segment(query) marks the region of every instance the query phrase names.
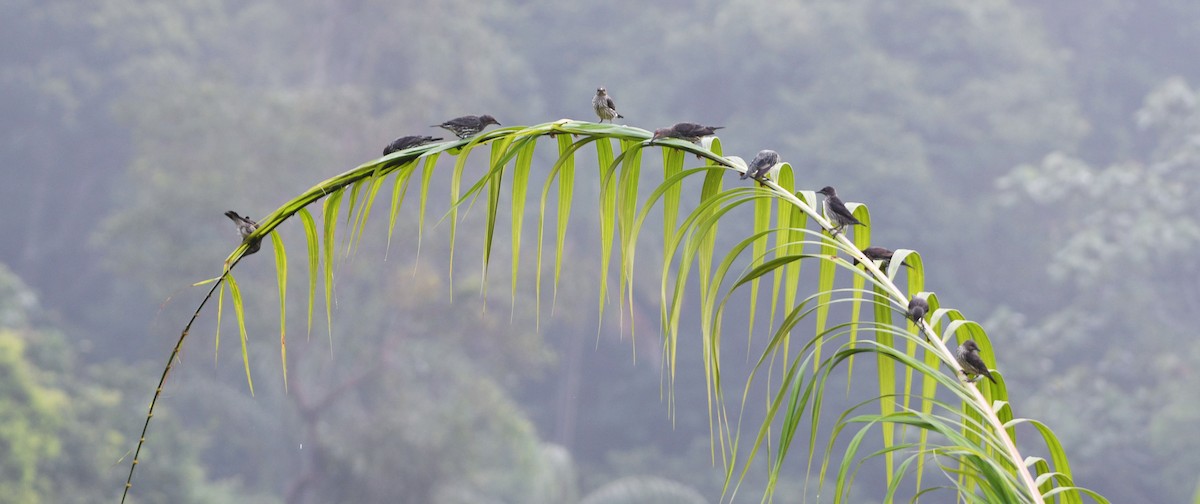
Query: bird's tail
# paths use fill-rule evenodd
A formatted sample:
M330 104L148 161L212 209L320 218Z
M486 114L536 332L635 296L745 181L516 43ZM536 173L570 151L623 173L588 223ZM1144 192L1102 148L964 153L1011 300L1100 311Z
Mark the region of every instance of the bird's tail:
M618 118L624 118L626 117L618 113L616 116Z

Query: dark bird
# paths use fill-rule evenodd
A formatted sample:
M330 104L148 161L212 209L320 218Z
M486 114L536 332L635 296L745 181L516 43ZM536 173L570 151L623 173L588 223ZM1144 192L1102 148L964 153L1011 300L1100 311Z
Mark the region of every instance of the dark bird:
M433 142L442 140L442 138L433 137L433 136L411 135L398 138L386 146L383 151L383 155L387 155L402 150L428 144Z
M824 203L826 218L830 219L835 225L833 232L840 232L846 225L861 225L862 223L856 219L839 197L838 197L834 188L830 186L826 186L817 193L824 195L825 199Z
M882 269L887 269L894 254L894 251L881 247L869 247L862 250L863 254L872 261L877 260L882 260L880 267ZM857 266L860 262L856 259L853 259L853 264ZM904 262L903 266L911 268L912 266Z
M752 178L760 182L762 182L770 171L779 161L779 154L772 150L765 149L758 152L748 166L745 172L741 175L740 179Z
M906 317L917 325L922 334L924 334L924 326L920 323L929 310L929 306L926 300L916 295L914 295L907 306ZM928 336L926 336L926 340L928 340Z
M226 211L225 215L237 224L237 230L244 242L258 229L258 223L246 217L240 216L237 212L231 211ZM243 256L247 256L255 253L260 250L261 242L261 237L249 241L247 249Z
M592 101L593 108L600 119L601 124L605 119L611 123L614 118L623 118L625 117L617 112L615 102L607 93L605 87L598 87Z
M706 126L696 123L680 122L669 128L664 128L656 129L651 141L653 141L663 138L676 138L688 141L696 144L702 137L715 135L715 131L724 127L722 126Z
M494 117L485 114L480 116L469 115L456 118L447 121L441 124L430 127L440 127L448 130L455 134L459 139L465 139L479 133L490 124L501 125Z
M985 376L993 383L997 383L984 362L979 353L979 348L975 341L969 339L959 346L956 353L956 360L963 369L964 374L966 374L969 381L975 381L980 375Z
M920 296L914 295L910 301L907 308L906 316L915 323L919 324L929 310L928 302Z

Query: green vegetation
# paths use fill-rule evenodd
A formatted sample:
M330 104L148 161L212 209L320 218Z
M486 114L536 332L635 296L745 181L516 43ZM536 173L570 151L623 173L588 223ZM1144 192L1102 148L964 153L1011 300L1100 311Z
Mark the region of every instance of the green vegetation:
M309 318L311 322L318 275L323 279L327 317L331 317L338 221L347 224L346 254L359 242L380 189L388 183L393 187L389 231L396 221L409 181L420 167L428 181L442 153L456 155L450 178L448 267L452 268L460 212L484 198L482 279L484 298L503 194L509 194L513 308L518 303L517 284L528 185L543 186L533 267L540 273L545 225L551 216L559 223L553 270L562 270L565 216L574 205L575 157L581 148L594 145L598 164L600 241L600 314L606 306L610 265L618 269L617 305L633 314L635 255L644 223L656 208L661 208L663 230L661 272L660 326L672 407L686 285L694 268L698 279L700 329L711 437L727 472L722 495L735 493L759 451L771 453L764 500L771 499L792 445L807 423L809 474L820 443L823 398L829 375L844 364L851 370L857 354L874 355L878 369L878 395L839 414L820 462L818 483L834 480L835 503L850 497L856 459L883 456L889 502L914 478L918 497L946 485L923 483L927 463L958 475L956 499L984 502L1041 502L1056 494L1066 502L1082 502L1082 495L1099 496L1076 488L1061 444L1043 423L1013 418L1004 385L982 391L956 378L962 371L945 341L975 339L993 360L987 333L956 310L941 308L932 293L924 292L922 260L915 252L901 249L885 273L859 251L870 244L870 217L864 205L855 205L856 217L866 225L849 239L815 211L816 194L796 187L791 166L784 162L759 186L721 189L725 173L746 171L744 159L722 157L720 143L715 137L708 148L677 140L662 140L662 182L641 196L642 160L651 135L643 129L562 120L533 127L510 126L461 140L405 149L322 182L263 218L248 242L271 235L279 287L281 368L287 377L287 252L275 229L297 215L307 237ZM721 343L727 302L740 287L749 286L754 312L762 276L773 276L769 306L772 335L749 374L741 396L729 396ZM226 260L227 270L217 281L220 312L227 281L237 320L248 387L252 392L243 297L231 273L247 249L243 244ZM757 435L743 434L741 424L758 378L778 365L784 370L777 392L768 382L768 406ZM727 251L717 248L718 225L742 205L755 207L753 234L735 233L736 244ZM1015 428L1026 422L1036 427L1052 460L1027 459L1015 448ZM916 333L892 324L892 313L916 296L931 299L932 318L916 320ZM538 141L543 137L556 138L559 155L543 184L529 178ZM476 182L463 180L469 152L489 147L491 159ZM802 262L818 261L819 279L810 296L800 284ZM816 321L815 337L798 340L799 352L790 352L792 335L811 314ZM872 455L859 453L863 438L876 427L882 432L883 450ZM692 210L681 215L684 188L698 179L701 190ZM834 456L834 443L843 429L858 429L840 461ZM843 302L853 303L849 322L830 324L830 309ZM856 275L853 289L834 289L839 266ZM159 392L192 326L189 321L168 361ZM422 184L418 229L424 229L426 203L436 197ZM322 200L322 232L306 211ZM730 274L747 249L754 251L741 274ZM547 212L547 199L557 182L557 211ZM421 458L421 452L403 444L391 452ZM685 152L705 161L699 168L685 168ZM874 320L859 319L863 302L873 306ZM362 494L352 500L380 500L393 492ZM899 271L906 271L907 293L892 281ZM474 434L488 440L512 437L476 430ZM806 228L810 218L830 236ZM131 479L143 445L139 442L131 468ZM160 393L156 393L146 425L148 429ZM435 496L428 491L415 494L424 502ZM874 402L881 413L864 412ZM948 376L939 369L944 364L953 372ZM331 340L334 322L327 320ZM826 345L835 349L823 357ZM946 441L929 440L930 433Z
M901 290L937 290L937 301L981 322L1012 415L1040 420L1060 439L1075 482L1117 502L1182 502L1195 498L1199 472L1191 364L1200 354L1188 317L1197 301L1198 187L1191 150L1200 62L1186 53L1200 38L1200 9L1180 0L1017 2L971 0L657 3L616 2L291 2L8 1L0 5L0 136L7 183L0 185L0 261L14 274L0 283L0 333L4 342L0 437L20 449L0 450L0 502L116 502L162 360L206 290L188 286L216 274L237 239L222 212L232 209L259 219L320 181L376 156L387 142L457 115L489 113L508 126L594 118L588 100L605 85L627 117L621 138L683 120L719 125L724 155L746 157L773 148L792 166L794 188L836 187L845 200L869 204L872 244L920 251L921 270L896 273ZM343 191L327 261L323 207L309 207L320 253L311 269L303 217L272 230L291 255L283 314L272 244L236 267L246 334L244 353L232 300L226 290L219 347L214 305L197 322L164 388L130 498L136 502L324 502L335 496L417 502L575 502L622 487L686 487L715 503L733 461L737 502L758 500L777 468L776 501L830 501L837 480L815 483L824 453L836 475L860 424L812 444L802 420L784 463L778 465L787 397L752 464L745 460L793 361L806 387L846 353L888 333L902 355L916 355L950 383L930 382L951 426L963 418L954 378L898 318L876 330L874 281L821 258L803 258L795 290L786 265L725 293L791 237L780 232L749 242L711 294L724 254L765 228L763 218L789 204L730 178L721 187L742 203L719 220L708 279L691 270L671 350L660 337L663 265L675 279L690 238L682 236L671 259L661 198L637 233L636 260L625 264L628 213L596 211L603 187L594 142L577 151L569 219L559 219L559 186L543 186L559 157L558 139L539 138L526 175L508 171L499 187L486 284L482 281L492 185L447 219L456 152L442 152L431 172L389 164L369 219L354 222L373 186ZM840 414L881 393L876 352L844 360L826 379L818 431L832 433ZM887 454L853 464L852 502L887 500ZM661 177L658 147L644 151L639 178L614 174L615 190L639 180L633 223ZM822 289L822 272L834 272L833 291L782 340L774 339L789 310ZM491 167L490 145L479 145L463 165L460 198ZM698 208L707 169L681 183L676 227ZM903 498L917 488L914 450L890 454ZM893 383L918 412L927 382L900 365ZM922 484L959 484L940 469L961 454L925 456ZM1052 459L1039 432L1022 426L1016 444L1022 456ZM512 219L512 180L529 177L522 219ZM395 176L410 172L400 213L389 223ZM711 346L718 339L723 397L712 395ZM883 426L871 423L858 455L882 449ZM603 215L613 215L611 261L603 274ZM895 442L919 442L923 427L895 428ZM799 234L806 253L825 255L818 235ZM770 345L786 346L758 368L750 391L743 386ZM462 432L500 433L494 442L475 447ZM683 171L709 165L681 153ZM881 415L877 398L854 414ZM819 359L805 344L824 332ZM963 441L935 433L930 447ZM327 305L323 267L334 264ZM742 432L735 459L728 434Z

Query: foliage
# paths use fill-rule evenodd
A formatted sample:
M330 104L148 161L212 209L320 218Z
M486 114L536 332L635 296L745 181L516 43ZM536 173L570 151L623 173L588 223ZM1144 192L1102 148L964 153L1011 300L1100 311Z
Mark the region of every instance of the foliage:
M645 477L640 478L630 477L617 480L597 490L580 501L580 504L631 504L639 502L653 502L665 504L704 504L708 501L695 491L677 483L659 478Z
M66 398L59 393L36 384L32 369L24 361L24 344L21 338L9 331L2 331L0 335L0 383L4 384L0 392L0 445L4 446L4 458L0 462L4 474L9 475L0 486L0 499L9 502L30 502L49 489L42 486L46 481L38 477L39 460L56 457L60 449L59 440L55 437L57 412Z
M1200 244L1199 156L1191 140L1200 129L1200 97L1181 79L1171 79L1147 96L1137 116L1138 127L1154 139L1148 158L1098 168L1064 153L1051 153L1038 165L1023 165L1001 180L1010 209L1033 214L1055 213L1057 219L1037 225L1057 241L1044 270L1056 288L1047 294L1069 301L1044 318L1014 323L1019 346L1042 357L1036 366L1077 360L1077 349L1086 348L1094 360L1085 367L1074 367L1053 373L1030 385L1047 389L1069 389L1075 392L1051 404L1032 404L1050 417L1085 414L1092 424L1062 430L1064 440L1084 454L1084 467L1118 457L1134 457L1148 445L1158 453L1171 453L1177 462L1159 476L1148 476L1142 483L1105 490L1127 500L1172 487L1170 500L1183 501L1192 489L1167 483L1193 478L1200 461L1192 455L1199 447L1177 435L1197 418L1191 401L1181 400L1191 379L1183 369L1200 350L1185 315L1200 298L1200 292L1194 282L1172 282L1172 277L1195 278L1200 272L1191 257ZM1123 433L1119 436L1096 436L1096 428ZM1148 280L1132 286L1124 280L1130 276ZM1106 370L1098 381L1096 368Z
M0 377L0 416L4 416L0 436L2 472L0 502L94 503L100 494L114 497L117 474L112 470L127 447L127 415L144 397L143 369L83 363L61 332L46 323L48 317L32 292L6 268L0 265ZM171 409L163 409L158 420L167 428L153 452L162 465L147 468L147 484L141 496L149 501L210 502L212 498L250 502L251 495L235 483L208 480L196 456L204 443L193 434L185 434Z
M759 450L774 451L765 497L770 498L803 418L808 416L809 461L813 460L822 412L822 395L831 372L860 354L875 354L880 371L878 396L844 412L834 425L827 450L819 462L821 484L831 466L836 481L835 502L847 496L863 435L880 427L885 448L866 458L884 457L890 498L904 482L915 481L919 495L926 493L921 476L929 459L958 474L956 494L965 499L1040 502L1044 496L1060 495L1069 502L1081 502L1084 494L1106 503L1099 495L1074 487L1064 453L1053 434L1039 422L1029 422L1045 440L1052 461L1034 459L1033 470L1040 474L1037 484L1014 445L1012 419L1003 385L987 393L941 373L940 364L961 372L941 338L976 339L989 359L993 358L985 331L955 310L939 308L936 297L923 292L922 264L916 252L900 250L885 274L858 251L870 242L869 227L855 233L853 243L841 232L827 237L804 226L810 218L827 231L831 225L813 210L814 194L795 190L791 166L783 163L760 188L720 189L724 172L745 170L743 159L722 157L719 139L708 148L668 139L663 148L663 179L639 205L642 153L650 134L642 129L563 121L531 127L504 127L469 139L410 149L389 155L321 183L262 219L255 236L265 236L294 215L307 216L307 207L324 198L321 231L308 216L301 219L308 235L310 320L318 275L323 278L327 319L332 336L333 244L343 198L347 209L348 247L357 242L385 177L395 172L391 223L412 174L423 165L425 181L443 151L458 156L450 176L449 245L451 270L460 211L477 198L484 198L483 283L490 266L505 175L511 178L513 296L519 269L526 187L537 139L545 135L556 137L560 155L543 186L534 269L541 272L546 200L557 179L559 230L573 199L570 189L577 150L594 143L599 166L601 251L600 312L612 287L621 310L634 299L634 260L639 235L649 213L661 201L664 242L660 315L669 387L673 391L683 299L689 275L695 267L699 282L702 353L709 394L709 420L715 449L726 466L726 491L735 491ZM774 325L781 287L786 286L777 327L749 377L740 403L744 406L760 369L778 360L785 370L777 392L770 392L765 420L747 448L741 448L742 434L729 415L720 355L723 314L730 294L744 285L756 291L761 277L773 276L770 324ZM716 254L717 223L743 203L757 205L754 231L721 256ZM933 307L932 326L919 319L916 333L942 336L923 339L891 323L891 314L917 294L929 297ZM462 180L467 154L486 145L492 152L486 173L463 189ZM799 301L794 296L803 261L819 261L820 275L814 294ZM277 237L273 239L280 287L281 323L286 328L286 253ZM692 176L703 180L699 201L691 211L680 215L682 186ZM242 298L235 282L228 285L241 334L243 359L250 379ZM795 355L788 349L793 330L815 312L815 337L803 343ZM872 292L860 288L834 291L835 270L844 269L872 284ZM832 465L833 444L843 429L858 428L840 463ZM854 303L849 324L829 324L829 308L844 301ZM226 262L225 274L214 280L219 288L242 258L244 244ZM748 249L754 251L742 274L726 277L741 254ZM907 294L891 281L910 262ZM707 161L701 167L684 169L684 154L690 152ZM873 305L874 322L859 321L859 303ZM555 248L554 271L559 271L564 258L561 239ZM764 445L774 424L781 430L777 446ZM878 403L882 414L861 413L858 406ZM939 390L961 402L961 409L937 398ZM860 326L876 334L876 340L857 340ZM864 264L863 271L837 256L844 252ZM853 204L862 222L871 222L865 206ZM777 243L769 255L761 245L773 234ZM419 192L423 222L428 183ZM616 285L608 286L610 264L618 270ZM920 391L913 395L914 375L922 377ZM898 466L893 455L914 451ZM907 439L907 427L919 431L915 441ZM610 137L620 141L621 151L613 151ZM937 457L949 457L956 463L944 466ZM163 376L164 381L175 358L173 352ZM286 329L281 330L281 349L286 347ZM805 253L805 247L819 247L819 254ZM827 357L822 352L824 344L833 344ZM285 379L288 356L281 354ZM896 380L897 363L905 379ZM945 441L935 443L929 433Z
M1117 501L1176 501L1189 494L1200 465L1174 434L1189 423L1187 363L1195 361L1186 315L1191 312L1190 263L1182 251L1156 250L1161 241L1187 246L1187 212L1141 212L1126 203L1125 183L1111 185L1114 197L1070 195L1047 201L995 192L994 177L1023 162L1049 174L1078 162L1101 181L1153 161L1162 126L1142 130L1131 120L1147 93L1174 74L1195 81L1200 65L1185 53L1200 40L1195 2L1177 0L947 1L680 2L500 2L483 8L458 2L186 1L165 4L140 0L11 0L0 6L0 102L0 156L8 170L0 191L6 217L0 220L0 258L38 291L75 363L62 373L120 392L120 401L95 405L93 425L130 400L141 401L145 386L132 378L110 388L105 376L138 371L165 352L163 336L194 299L185 288L233 238L219 212L232 208L258 217L338 167L354 164L399 134L428 133L424 126L458 114L489 112L514 125L550 117L588 117L587 99L598 84L608 85L632 123L648 128L686 119L725 125L726 151L745 155L765 146L781 151L805 186L835 185L852 199L871 202L875 243L921 249L928 283L969 313L984 317L1019 410L1050 422L1075 458L1074 475ZM563 248L569 254L553 319L535 322L545 340L520 348L560 359L539 388L528 387L542 365L518 366L495 375L545 434L586 464L588 474L620 474L610 453L642 448L681 454L706 441L707 416L661 422L661 408L599 410L596 401L646 405L658 397L658 342L653 338L618 341L615 309L596 332L597 318L561 296L574 293L594 307L598 218L578 204ZM191 407L190 387L226 387L215 403L243 408L214 408L176 417L191 433L238 430L240 418L290 410L282 387L259 386L252 400L223 366L212 372L185 359L171 409ZM271 320L279 302L257 294L276 287L267 250L237 271L247 303L248 350L261 377L275 378L280 355ZM211 476L236 475L261 492L276 493L290 481L287 464L295 444L279 444L224 459L216 442L200 455ZM336 362L379 340L356 323L389 313L347 298L358 279L339 269L337 298L355 314L337 318ZM648 232L633 275L638 328L652 328L658 290L655 234ZM682 411L706 395L700 369L677 373L676 401ZM455 300L476 292L476 259L470 251L455 264ZM752 339L726 338L726 357L759 347L768 314L760 313ZM425 234L421 266L443 256L444 220L436 236ZM389 261L406 258L409 215L400 215ZM288 288L293 302L307 296L302 258ZM505 266L488 273L493 294L512 289ZM299 225L279 230L293 255L305 239ZM745 288L733 297L726 318L745 319ZM356 267L373 265L377 242L363 240ZM540 181L554 157L541 148L531 176ZM506 342L484 338L494 344L460 348L483 359ZM594 201L599 188L579 179L576 201ZM127 450L125 442L112 447L97 457L107 466ZM304 307L292 304L288 327L305 328ZM25 356L47 354L40 337L30 337ZM459 251L479 250L472 232L459 235ZM1148 242L1094 229L1108 222ZM723 373L740 377L742 359L727 358ZM824 398L837 411L851 405L841 393ZM495 263L509 265L508 244L495 251ZM431 201L429 229L444 211ZM637 366L629 373L628 345L636 348ZM439 172L430 191L449 192ZM200 363L212 342L195 341ZM512 309L502 303L487 303L494 315ZM462 311L437 304L445 320ZM522 274L517 292L525 293L533 280ZM460 228L478 230L475 211ZM202 320L196 332L212 335L211 321ZM711 463L700 449L696 474ZM289 376L291 386L312 370Z

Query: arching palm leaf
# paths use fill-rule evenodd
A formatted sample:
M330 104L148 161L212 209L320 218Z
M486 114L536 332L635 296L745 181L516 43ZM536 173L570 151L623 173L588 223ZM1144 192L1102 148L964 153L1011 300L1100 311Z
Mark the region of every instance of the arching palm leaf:
M771 452L765 500L770 498L796 437L807 438L809 467L816 464L819 432L830 437L819 459L819 480L835 484L835 502L844 502L861 460L882 457L889 499L909 480L915 497L947 486L959 500L977 502L1081 502L1084 494L1104 503L1103 497L1073 486L1065 454L1051 431L1037 422L1013 419L1002 375L998 385L964 383L946 341L975 339L993 366L990 341L983 329L929 295L933 315L911 330L902 312L910 296L924 291L923 264L915 251L897 251L886 273L858 251L870 243L869 226L857 227L852 241L842 234L829 235L830 223L815 210L815 194L797 187L792 166L783 164L766 183L723 187L725 175L745 170L742 159L722 156L719 139L702 146L672 139L649 145L650 132L632 127L562 120L535 126L499 128L466 140L427 145L393 153L321 182L260 221L259 239L297 215L305 231L310 271L308 313L310 330L318 269L322 271L329 338L333 336L334 239L342 203L346 199L347 248L360 240L373 203L387 176L393 177L387 242L415 170L422 159L417 247L423 234L433 172L442 154L454 156L447 215L452 265L460 212L482 196L486 203L483 252L484 286L501 213L500 202L504 180L511 186L511 290L516 302L526 198L539 138L556 134L556 159L543 183L538 209L534 302L540 311L544 235L553 184L558 184L553 285L556 292L564 258L564 237L574 205L576 153L593 143L597 158L598 218L601 268L599 282L601 316L613 296L620 309L634 297L636 247L648 217L661 205L663 223L659 321L669 382L674 387L684 302L695 274L701 346L714 448L725 465L730 496L761 452ZM736 401L730 401L722 374L723 316L734 293L745 291L754 305L767 298L770 335ZM822 400L831 374L843 365L851 380L858 354L874 354L878 373L878 395L849 409L822 431ZM771 390L765 418L744 446L740 422L753 386L764 381ZM1051 459L1024 458L1015 446L1015 426L1027 422L1040 434ZM729 250L718 250L718 226L743 207L753 214L753 226L735 228L740 235ZM234 251L213 290L228 283L244 343L242 297L230 275L245 247ZM643 155L663 152L662 181L644 190ZM488 168L478 179L464 183L467 156L489 146ZM285 315L286 255L282 241L275 238L282 319ZM860 455L863 437L878 428L884 449ZM817 281L811 286L801 285L801 266L816 261ZM690 211L685 212L684 184L698 184L701 190ZM307 208L323 199L321 237ZM854 435L835 464L835 441L855 428ZM861 222L871 222L866 205L849 205ZM813 336L797 342L803 323L812 323ZM850 275L850 288L836 288L838 272ZM149 422L149 414L129 473L131 478ZM927 485L929 466L946 477ZM170 368L170 360L151 404L151 414ZM609 266L617 267L617 286L608 285ZM686 160L693 154L704 160L700 166L686 167ZM783 368L776 384L769 376L776 362ZM893 282L903 271L907 293ZM752 309L747 338L753 333L756 315ZM762 282L769 282L769 296L759 293ZM843 304L848 308L847 320L840 319ZM280 348L286 377L286 349ZM281 348L286 343L281 319ZM894 324L897 311L905 322Z

